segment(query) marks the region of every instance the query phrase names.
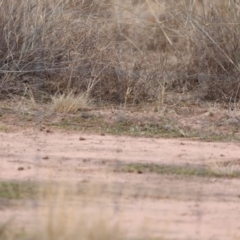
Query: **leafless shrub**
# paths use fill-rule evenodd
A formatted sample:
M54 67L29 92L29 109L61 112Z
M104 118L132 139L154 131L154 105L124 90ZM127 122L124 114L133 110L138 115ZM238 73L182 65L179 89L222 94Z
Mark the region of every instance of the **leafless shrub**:
M223 0L221 1L212 1L207 9L208 1L202 1L203 6L193 6L193 11L191 12L185 7L180 9L185 17L185 21L188 26L191 44L190 51L191 57L187 71L189 75L194 75L197 80L201 79L201 75L206 75L206 81L201 81L201 85L204 86L204 99L211 100L227 101L230 102L239 100L240 96L239 88L240 84L239 77L239 48L240 44L239 39L240 30L238 22L239 16L239 10L236 2ZM201 12L198 8L205 6L205 7ZM191 83L197 85L198 81L192 81ZM195 3L192 0L192 5Z
M237 23L239 16L238 6L236 2L224 0L211 2L187 0L178 1L152 0L132 1L90 0L92 1L70 0L18 1L14 0L6 1L0 0L0 97L5 97L14 94L21 94L25 91L26 87L31 89L35 96L43 92L47 94L64 93L73 89L75 93L86 92L90 96L98 100L116 102L129 102L136 103L150 99L158 99L163 88L176 91L190 90L197 86L204 86L203 98L210 100L239 101L239 27ZM206 82L198 84L202 74L208 78Z
M101 23L94 21L89 17L87 24L84 17L75 18L73 9L68 10L70 3L59 0L55 3L48 0L39 2L31 1L19 1L11 0L9 1L1 1L1 10L0 29L1 33L0 66L0 90L1 96L10 93L20 93L24 90L26 83L36 90L44 90L50 93L64 91L71 88L75 84L85 88L88 92L94 87L99 80L99 76L104 78L102 68L111 72L115 62L112 44L108 42L101 28ZM82 11L85 12L85 4Z
M117 36L123 36L121 30L115 28L119 22L117 14L115 19L109 15L104 15L105 12L109 12L113 7L110 1L71 1L64 1L60 0L56 1L47 0L39 2L22 0L16 3L16 0L1 1L1 10L0 29L1 33L0 66L0 91L1 97L11 94L21 94L25 91L26 87L30 87L35 96L42 92L47 92L48 94L61 93L74 89L76 93L84 91L90 96L107 101L123 102L126 98L126 93L129 88L138 88L143 78L135 80L131 79L133 68L129 63L140 55L131 53L135 44L135 39L131 39L126 36L125 41L119 40ZM148 76L153 75L148 68L148 71L139 69L140 72L145 72ZM138 94L149 92L149 90L137 90ZM146 79L145 87L150 82ZM136 83L138 87L133 87ZM125 52L122 53L123 48Z

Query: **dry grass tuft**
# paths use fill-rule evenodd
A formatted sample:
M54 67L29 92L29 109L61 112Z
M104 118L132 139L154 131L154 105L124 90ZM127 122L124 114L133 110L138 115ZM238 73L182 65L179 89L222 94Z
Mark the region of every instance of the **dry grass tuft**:
M68 200L63 198L64 199L56 199L52 206L47 209L47 216L44 229L33 239L47 239L52 240L59 239L70 240L74 239L99 240L110 240L114 239L118 240L123 239L123 234L119 227L117 223L112 223L105 213L99 213L99 209L95 212L85 213L83 209L79 205L72 203Z
M31 221L31 226L26 226L25 230L20 229L18 226L14 226L14 218L4 224L0 225L0 239L8 240L12 240L16 239L21 240L28 240L32 239L39 240L45 239L52 240L70 240L74 239L79 240L85 239L86 240L110 240L115 239L117 240L126 239L125 233L120 227L117 220L116 222L110 211L103 211L101 207L99 207L99 198L97 199L88 195L81 195L76 187L70 186L52 184L41 186L35 200L39 204L37 208L33 210L34 215L28 214L28 220ZM105 202L102 203L104 207ZM85 198L87 198L87 203Z
M209 167L214 173L222 175L229 176L231 177L237 175L235 176L239 176L240 174L240 162L238 161L230 161L228 162L217 162L210 165L209 166Z
M80 93L76 95L71 91L70 93L66 94L65 93L58 95L53 96L52 99L52 105L53 109L56 113L69 114L74 114L78 112L79 110L89 108L90 106L90 102L89 98L86 94L82 93Z

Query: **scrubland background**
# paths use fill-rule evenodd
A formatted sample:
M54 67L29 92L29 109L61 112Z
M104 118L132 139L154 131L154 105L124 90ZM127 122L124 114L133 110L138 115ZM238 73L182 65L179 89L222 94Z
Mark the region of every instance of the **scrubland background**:
M164 101L166 92L183 93L191 92L195 97L206 100L234 103L238 101L240 95L239 90L239 33L240 29L239 24L240 7L238 1L232 0L217 0L213 1L201 0L100 0L0 0L0 98L4 99L16 95L26 95L30 90L38 101L47 101L50 95L73 91L74 93L83 92L97 101L116 103L126 102L135 104L148 101Z
M31 239L61 240L84 239L93 240L136 239L169 239L239 239L239 166L239 117L233 110L239 113L240 83L240 5L238 0L0 0L0 196L0 240ZM148 237L139 231L139 223L143 214L150 217ZM113 138L112 134L154 138ZM208 143L203 144L196 141L229 141L224 144ZM44 182L54 176L53 186ZM164 138L180 138L172 143ZM193 142L182 140L184 138L193 139ZM63 179L70 183L62 186ZM229 108L221 111L217 106ZM122 229L117 220L124 225ZM173 111L164 111L173 107Z

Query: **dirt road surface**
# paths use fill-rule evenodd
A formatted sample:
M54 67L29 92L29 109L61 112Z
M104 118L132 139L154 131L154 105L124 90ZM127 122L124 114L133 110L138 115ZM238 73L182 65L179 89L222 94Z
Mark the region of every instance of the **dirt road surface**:
M205 165L217 162L236 161L240 159L240 143L208 142L201 142L182 139L136 138L120 136L82 134L77 132L41 131L27 129L8 133L0 132L0 181L12 180L17 181L42 182L50 181L57 182L68 182L82 185L87 188L91 185L99 186L99 193L106 198L110 199L107 204L101 204L101 198L96 202L101 205L101 209L112 211L129 236L140 237L143 232L147 235L164 239L196 239L213 240L240 239L240 180L236 178L218 178L214 177L204 178L195 176L182 176L166 174L122 172L121 168L124 164L135 163L146 163L180 165ZM35 209L30 206L16 206L13 207L0 208L1 222L14 215L16 223L24 227L32 223Z

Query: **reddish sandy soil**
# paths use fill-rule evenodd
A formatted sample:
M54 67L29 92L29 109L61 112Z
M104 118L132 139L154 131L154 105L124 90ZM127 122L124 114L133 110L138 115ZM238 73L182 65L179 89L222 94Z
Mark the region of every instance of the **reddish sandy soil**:
M111 200L107 203L99 198L98 202L105 211L113 211L115 217L120 221L120 225L127 230L129 235L139 237L139 229L144 228L143 232L148 235L165 239L240 239L240 224L239 220L240 212L240 180L223 178L204 178L184 176L128 173L117 171L123 163L132 163L141 162L148 163L183 164L208 164L221 161L235 161L240 159L240 143L201 142L182 139L134 138L122 136L98 135L56 131L50 132L26 129L5 133L0 131L0 180L33 181L68 181L86 186L95 185L100 186L102 195ZM37 210L28 205L23 208L21 204L13 207L6 207L0 208L1 220L5 220L11 216L15 216L15 220L21 227L33 224L32 218Z
M240 239L240 178L197 177L184 175L128 172L120 171L124 165L130 163L144 163L165 164L175 166L205 166L229 162L240 163L240 152L239 133L240 119L239 114L215 108L204 108L196 106L174 106L156 112L148 107L144 109L123 111L113 109L96 110L84 112L76 116L53 116L49 114L44 114L44 109L36 113L30 109L14 110L8 104L2 104L0 111L0 181L55 182L72 184L84 189L87 198L94 195L88 202L87 206L82 207L79 198L75 203L71 203L75 209L85 210L90 217L97 212L111 213L115 220L118 220L129 236L140 237L149 236L164 239L190 239L213 240ZM9 201L0 198L0 224L13 216L16 226L28 228L39 223L45 217L38 204L23 200ZM124 122L133 126L138 126L141 135L148 123L164 125L164 135L173 128L179 130L180 135L186 138L164 139L157 135L151 138L143 137L115 136L108 134L108 129ZM200 138L211 140L211 142L197 141L198 137L187 139L189 129L197 130ZM220 138L221 142L214 142L211 137L215 134L223 133ZM70 122L71 128L66 127Z

